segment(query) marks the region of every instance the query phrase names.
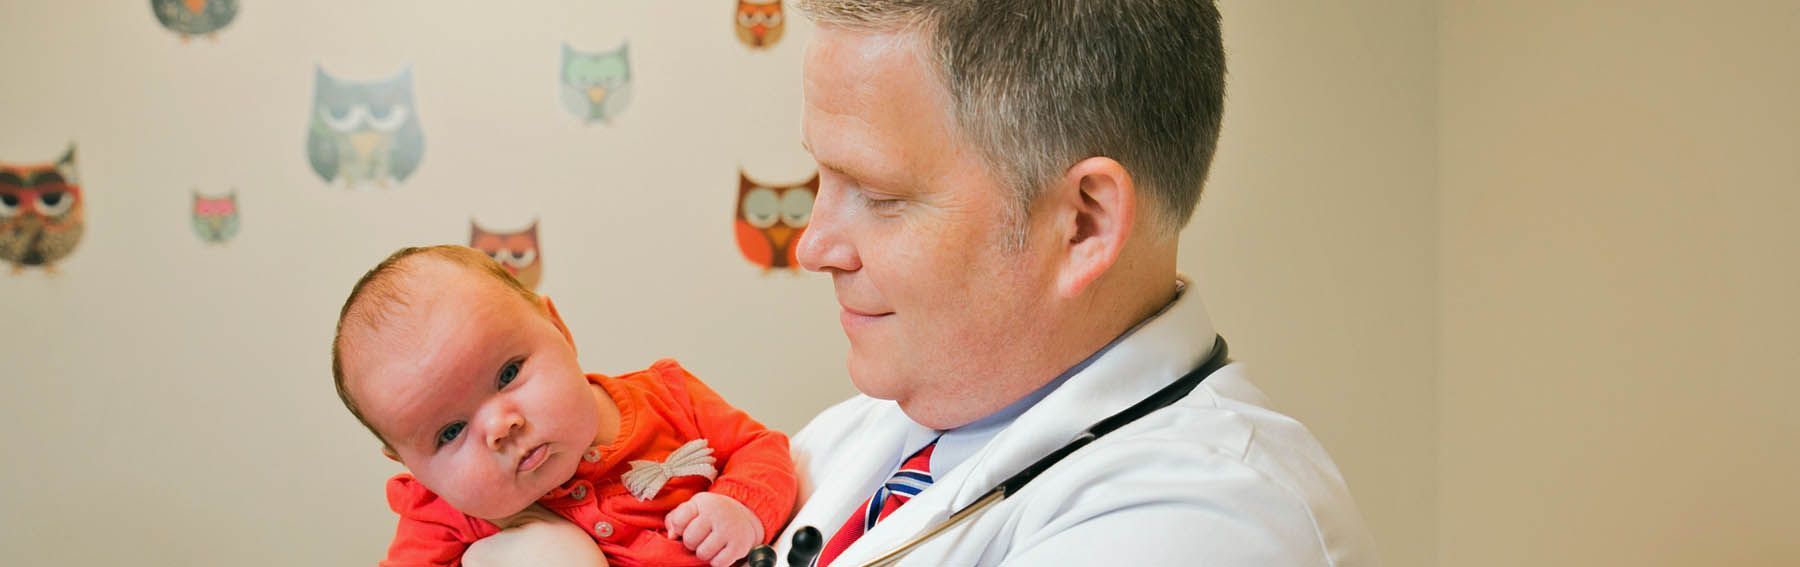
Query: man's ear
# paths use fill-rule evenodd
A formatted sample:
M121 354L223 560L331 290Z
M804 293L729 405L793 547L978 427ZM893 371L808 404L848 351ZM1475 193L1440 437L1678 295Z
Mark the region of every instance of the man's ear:
M387 458L399 464L401 461L396 452L391 447L384 443L381 448L381 453Z
M548 318L565 338L570 345L572 349L576 349L576 344L572 337L572 334L562 319L550 298L545 295L539 295L540 306L545 312Z
M1107 157L1091 157L1078 162L1067 170L1055 198L1059 207L1053 218L1064 226L1058 227L1057 233L1066 235L1065 264L1057 279L1057 291L1065 297L1073 297L1081 294L1117 263L1132 235L1137 218L1137 189L1131 176L1119 162Z

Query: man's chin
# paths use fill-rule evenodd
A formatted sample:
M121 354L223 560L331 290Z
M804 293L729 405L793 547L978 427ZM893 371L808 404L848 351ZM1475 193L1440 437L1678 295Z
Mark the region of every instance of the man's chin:
M857 390L864 395L881 400L898 400L905 390L903 381L892 365L870 360L859 355L853 346L847 365L851 381Z

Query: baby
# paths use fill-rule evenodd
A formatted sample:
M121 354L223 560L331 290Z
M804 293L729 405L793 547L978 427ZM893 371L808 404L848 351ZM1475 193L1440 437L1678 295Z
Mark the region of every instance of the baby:
M458 565L474 542L530 522L570 522L591 537L608 562L618 565L730 565L777 534L792 512L798 488L786 437L755 422L671 360L659 361L648 369L614 377L582 373L571 335L549 300L532 293L483 253L457 245L400 249L360 278L342 308L333 345L333 370L338 393L350 412L381 441L383 454L408 468L387 483L387 499L401 520L383 566Z

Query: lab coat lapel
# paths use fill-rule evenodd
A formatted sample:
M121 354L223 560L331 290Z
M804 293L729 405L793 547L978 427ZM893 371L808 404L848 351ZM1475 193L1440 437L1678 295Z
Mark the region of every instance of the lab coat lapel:
M834 561L834 565L856 565L901 544L967 506L1012 475L1075 438L1083 429L1136 403L1201 364L1211 352L1216 334L1191 282L1186 293L1165 312L1122 341L1023 414L965 462L935 480L933 487L916 496L870 530ZM840 523L860 499L837 518Z
M814 526L821 530L828 541L857 508L872 495L875 489L887 480L909 436L924 428L908 419L896 405L889 401L878 410L879 415L870 416L871 422L879 426L862 428L855 441L839 443L830 449L835 453L826 460L833 465L808 498L807 503L790 523L791 526Z

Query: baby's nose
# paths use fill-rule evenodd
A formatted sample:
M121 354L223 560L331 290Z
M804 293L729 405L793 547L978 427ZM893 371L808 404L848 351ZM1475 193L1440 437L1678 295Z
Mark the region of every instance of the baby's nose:
M526 423L522 415L515 411L499 411L493 418L486 429L488 433L487 443L491 448L498 449L502 448L507 441L512 438L525 427Z

